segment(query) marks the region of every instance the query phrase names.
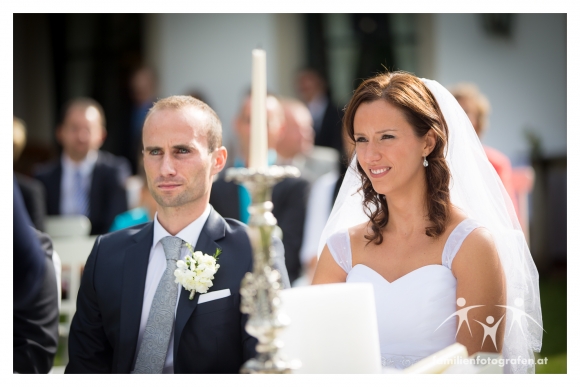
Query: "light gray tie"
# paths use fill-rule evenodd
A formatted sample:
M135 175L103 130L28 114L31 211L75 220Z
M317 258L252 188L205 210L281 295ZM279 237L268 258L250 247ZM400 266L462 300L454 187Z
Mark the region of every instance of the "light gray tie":
M183 240L177 237L168 236L161 239L167 261L167 267L161 279L154 295L151 307L140 348L137 357L133 373L143 374L150 373L162 373L164 366L171 336L173 332L175 305L177 301L177 291L178 285L175 281L174 272L177 268L176 264L179 259Z

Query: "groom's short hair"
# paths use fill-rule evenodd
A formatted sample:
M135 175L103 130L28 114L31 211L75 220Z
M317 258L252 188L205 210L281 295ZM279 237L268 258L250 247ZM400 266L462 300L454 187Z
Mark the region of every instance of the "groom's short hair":
M154 103L146 115L145 122L154 112L166 109L172 109L177 110L188 107L193 107L205 113L207 118L206 126L208 146L208 150L211 152L222 145L222 125L218 116L210 106L200 100L190 96L179 95L181 96L172 96L161 99Z

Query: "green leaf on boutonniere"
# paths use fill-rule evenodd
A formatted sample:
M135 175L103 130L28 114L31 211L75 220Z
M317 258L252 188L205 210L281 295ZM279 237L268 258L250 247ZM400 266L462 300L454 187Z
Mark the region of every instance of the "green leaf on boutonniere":
M217 260L219 256L220 254L221 256L222 250L218 248L217 248L216 247L216 251L214 255L212 256Z

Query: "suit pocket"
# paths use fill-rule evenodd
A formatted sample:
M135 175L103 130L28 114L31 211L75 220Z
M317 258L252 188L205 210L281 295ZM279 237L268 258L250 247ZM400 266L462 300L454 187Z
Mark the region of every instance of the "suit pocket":
M201 315L218 311L228 309L234 307L234 299L233 295L231 295L226 297L210 301L200 304L198 304L193 314L198 316Z

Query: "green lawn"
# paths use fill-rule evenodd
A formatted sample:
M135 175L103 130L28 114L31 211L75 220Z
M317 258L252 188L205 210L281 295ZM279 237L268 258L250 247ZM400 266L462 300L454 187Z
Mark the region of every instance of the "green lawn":
M542 351L536 358L548 358L547 364L536 366L536 373L548 374L549 373L567 373L567 284L566 280L560 280L550 279L550 280L540 280L540 291L542 310L543 325L545 330L543 337Z

